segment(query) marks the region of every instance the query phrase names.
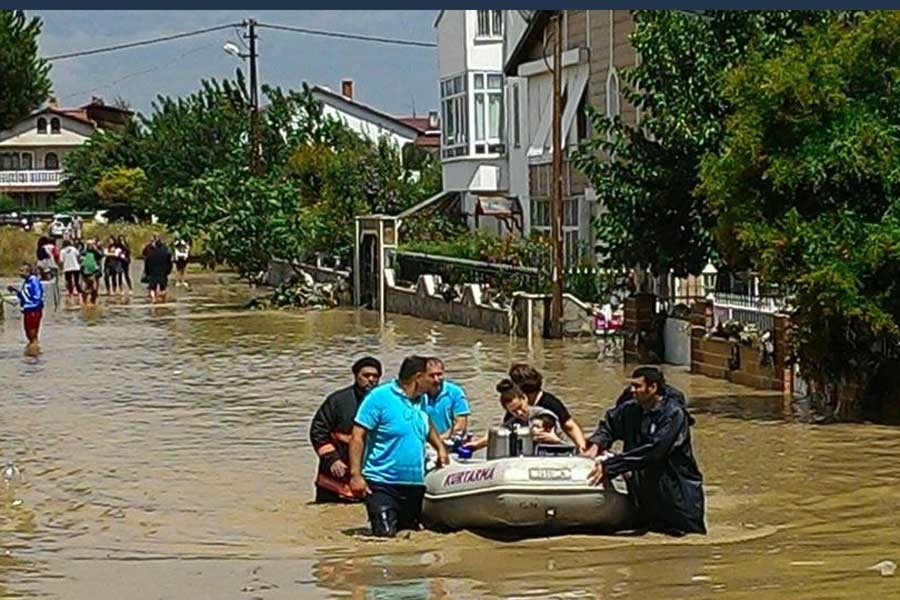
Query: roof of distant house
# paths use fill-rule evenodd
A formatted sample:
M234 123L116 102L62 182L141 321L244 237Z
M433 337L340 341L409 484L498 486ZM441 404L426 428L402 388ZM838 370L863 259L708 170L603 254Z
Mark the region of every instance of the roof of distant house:
M327 97L341 103L345 103L395 124L405 130L414 130L410 133L415 135L416 139L415 144L419 146L430 147L438 147L440 143L440 130L428 128L430 121L428 117L397 117L352 98L348 97L325 86L317 85L312 87L313 92Z

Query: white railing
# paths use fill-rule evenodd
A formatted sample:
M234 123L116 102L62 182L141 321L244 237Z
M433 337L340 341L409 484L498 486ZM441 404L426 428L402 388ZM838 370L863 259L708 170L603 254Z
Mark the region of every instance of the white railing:
M713 301L716 323L734 320L754 324L762 331L774 328L774 315L782 309L783 300L772 297L757 297L726 293L715 293Z
M17 171L0 171L0 187L25 186L39 187L56 186L65 178L63 170L19 170Z

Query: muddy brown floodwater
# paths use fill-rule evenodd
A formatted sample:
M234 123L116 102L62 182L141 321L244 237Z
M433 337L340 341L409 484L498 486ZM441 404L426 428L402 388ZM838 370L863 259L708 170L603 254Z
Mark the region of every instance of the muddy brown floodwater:
M709 536L680 538L570 536L502 543L469 533L441 535L425 531L382 543L361 538L365 511L359 506L314 506L310 502L315 460L307 438L308 419L328 392L347 383L349 361L367 351L382 357L390 373L412 352L443 355L452 378L464 385L473 401L475 428L481 430L499 415L493 385L512 360L534 360L586 430L622 388L626 372L589 341L548 344L530 353L520 340L393 315L382 329L374 313L345 310L326 312L250 312L238 308L247 291L209 275L196 277L190 293L177 290L170 305L151 307L139 298L91 310L64 309L46 318L41 357L25 358L18 321L0 321L0 451L21 469L24 482L0 495L0 597L87 599L271 599L337 597L393 599L432 598L877 598L900 597L900 576L885 576L869 568L883 561L900 562L900 428L868 424L815 426L796 422L781 399L668 368L668 377L686 392L697 419L694 447L707 482Z

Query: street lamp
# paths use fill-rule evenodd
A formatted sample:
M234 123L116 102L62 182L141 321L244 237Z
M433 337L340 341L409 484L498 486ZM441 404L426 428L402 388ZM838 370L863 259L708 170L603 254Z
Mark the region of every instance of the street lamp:
M231 42L226 42L223 46L223 50L227 53L237 58L246 59L249 55L241 53L239 47L235 44Z
M702 271L702 279L704 288L704 292L707 298L713 297L715 291L717 280L717 276L718 272L715 266L709 261Z

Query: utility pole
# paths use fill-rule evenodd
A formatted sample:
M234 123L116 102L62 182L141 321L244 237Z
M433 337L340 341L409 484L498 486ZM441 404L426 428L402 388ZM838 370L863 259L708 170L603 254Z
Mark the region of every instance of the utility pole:
M551 199L551 234L552 256L552 288L550 334L550 338L562 338L563 294L564 283L563 266L564 262L563 243L562 146L561 117L561 79L562 75L561 38L561 10L553 17L555 33L554 35L553 74L552 93L553 97L552 118L552 176Z
M256 31L257 23L256 19L248 19L245 23L248 31L246 37L249 41L250 91L251 115L251 127L250 131L251 151L250 161L251 165L251 171L254 175L259 173L260 165L259 122L259 106L257 60L258 56L256 42L258 37Z

